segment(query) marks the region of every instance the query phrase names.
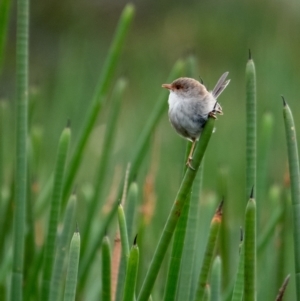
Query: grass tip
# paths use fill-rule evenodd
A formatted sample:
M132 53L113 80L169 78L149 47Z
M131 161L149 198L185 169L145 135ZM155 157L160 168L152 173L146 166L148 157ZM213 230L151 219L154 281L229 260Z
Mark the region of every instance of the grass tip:
M125 17L132 17L134 15L135 11L135 7L133 3L129 3L125 6L124 10L124 14L127 16Z
M283 105L285 108L287 104L283 95L281 95L281 96L283 103Z
M278 295L277 293L276 301L282 301L283 299L284 294L287 286L289 282L290 276L290 274L288 274L279 290Z
M135 235L137 236L135 236L133 244L134 246L137 245L137 240L138 234Z
M240 242L243 242L244 238L244 232L242 226L240 226Z
M75 233L79 233L79 230L78 221L76 221L76 228Z
M253 184L250 194L250 199L253 199L254 197L254 186Z
M249 47L248 52L248 60L252 60L252 57L251 50Z
M218 215L222 215L222 210L224 202L224 197L223 197L216 211L217 216Z

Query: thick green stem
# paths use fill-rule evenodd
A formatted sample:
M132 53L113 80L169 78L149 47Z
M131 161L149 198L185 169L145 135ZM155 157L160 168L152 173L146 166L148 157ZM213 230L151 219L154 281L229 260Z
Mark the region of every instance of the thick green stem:
M300 301L300 182L299 161L297 144L296 131L292 113L288 105L284 102L284 106L283 113L285 125L287 146L288 150L289 171L290 175L291 188L291 192L293 211L292 209L293 217L294 239L295 272L296 284L297 297L297 301Z
M28 99L28 61L29 27L29 0L18 0L17 5L17 54L16 52L17 86L16 125L16 193L14 219L13 248L13 264L11 290L11 301L19 301L23 299L23 294L22 290L23 282L23 271L24 259L25 223L27 180L27 145L26 147L27 137Z
M245 239L244 272L244 301L256 301L256 205L255 200L251 197L248 202L246 209L245 226Z
M138 299L138 301L147 301L149 297L164 257L171 239L174 232L180 216L182 214L182 210L188 195L190 191L197 172L203 157L212 133L214 125L214 119L209 118L205 126L199 142L194 155L193 166L195 170L189 168L186 172L176 197L172 208L164 228L151 263L147 274L141 289Z
M256 190L256 79L255 66L253 61L250 57L248 62L246 66L246 164L246 194L247 199L253 186ZM254 195L256 195L255 190L254 191Z

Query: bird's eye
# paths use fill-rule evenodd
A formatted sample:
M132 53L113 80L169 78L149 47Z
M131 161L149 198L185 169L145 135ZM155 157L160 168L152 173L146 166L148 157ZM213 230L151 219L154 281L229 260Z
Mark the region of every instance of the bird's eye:
M175 87L177 89L181 89L183 87L179 84L176 84Z

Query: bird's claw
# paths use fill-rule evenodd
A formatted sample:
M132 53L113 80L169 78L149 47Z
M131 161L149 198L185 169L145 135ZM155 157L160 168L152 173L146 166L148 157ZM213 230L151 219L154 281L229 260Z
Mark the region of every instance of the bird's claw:
M191 170L195 171L195 168L191 165L191 161L194 159L192 157L188 157L188 159L186 163L186 164Z
M209 116L210 117L214 119L217 119L217 115L215 114L220 113L215 110L214 110L212 111L208 114Z

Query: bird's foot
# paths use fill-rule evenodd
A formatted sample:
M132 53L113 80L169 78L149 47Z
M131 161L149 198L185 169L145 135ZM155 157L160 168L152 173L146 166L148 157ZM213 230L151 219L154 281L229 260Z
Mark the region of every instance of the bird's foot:
M193 159L193 158L189 156L187 161L186 164L191 170L195 171L195 169L191 164L191 163Z
M215 110L214 110L212 111L208 114L209 116L210 117L214 119L217 119L217 115L215 114L220 113Z

